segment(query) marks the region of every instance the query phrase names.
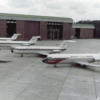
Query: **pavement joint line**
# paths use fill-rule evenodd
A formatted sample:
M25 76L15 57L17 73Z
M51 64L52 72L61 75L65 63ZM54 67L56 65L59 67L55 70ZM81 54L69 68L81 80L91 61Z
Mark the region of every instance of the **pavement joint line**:
M64 88L65 90L64 86L65 82L66 82L67 78L68 77L70 72L72 68L72 63L71 66L66 77L62 87L61 88L61 89L57 97L57 100L58 100L59 96L62 91L64 92Z
M66 79L68 79L69 75L68 75Z
M31 82L19 95L17 95L17 97L14 100L16 100L38 77L40 77L40 75L42 75L49 67L48 67L35 79L34 79L34 81ZM49 66L49 65L48 65Z
M63 85L62 91L63 93L65 89L65 85L64 87Z

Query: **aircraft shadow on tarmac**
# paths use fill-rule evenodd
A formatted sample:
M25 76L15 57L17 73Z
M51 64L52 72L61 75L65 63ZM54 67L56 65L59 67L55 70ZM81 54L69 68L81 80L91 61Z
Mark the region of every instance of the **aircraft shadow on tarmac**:
M57 68L61 69L62 68L68 68L75 67L79 69L88 70L93 72L100 73L100 68L92 67L88 66L84 67L80 65L76 64L59 64L58 63ZM49 66L52 68L54 68L54 65ZM48 64L47 63L47 65L48 65ZM99 69L99 70L98 71L98 69Z
M21 58L28 57L35 57L44 58L48 57L46 55L42 55L38 54L37 55L31 54L24 54L23 57L20 56L22 55L18 55L16 54L12 56L17 57L21 57Z
M78 67L76 68L87 70L95 72L100 73L100 68L92 67L88 66L84 67L80 65L74 64L73 63L73 67ZM98 71L98 69L99 69L99 70Z
M0 63L8 63L13 61L8 61L0 60Z

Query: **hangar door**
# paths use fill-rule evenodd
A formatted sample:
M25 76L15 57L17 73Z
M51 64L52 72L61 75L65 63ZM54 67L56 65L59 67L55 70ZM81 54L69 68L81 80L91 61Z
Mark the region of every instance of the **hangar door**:
M39 28L40 30L40 23L39 22L31 21L26 21L25 24L25 31L24 36L25 40L28 40L32 38L32 36L38 36L40 32Z
M7 37L11 37L15 32L16 34L16 21L14 20L7 20Z
M76 28L75 31L75 36L77 39L80 38L80 28Z
M48 35L47 39L60 39L60 29L48 29Z
M59 39L57 40L62 39L62 35L63 33L62 32L63 28L63 24L62 23L58 23L48 22L47 25L47 39Z

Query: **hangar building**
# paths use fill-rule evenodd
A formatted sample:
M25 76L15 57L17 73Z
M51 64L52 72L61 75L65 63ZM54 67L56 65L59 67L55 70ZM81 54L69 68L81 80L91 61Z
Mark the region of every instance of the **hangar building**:
M85 39L94 38L94 29L95 27L91 24L73 24L72 27L72 35L74 38L78 38Z
M20 41L21 40L28 40L33 36L37 36L37 35L41 36L42 41L43 40L50 39L70 39L70 37L72 30L72 26L73 20L70 18L57 17L41 16L29 15L13 14L0 13L0 37L10 37L15 33L21 33L21 36L19 36Z

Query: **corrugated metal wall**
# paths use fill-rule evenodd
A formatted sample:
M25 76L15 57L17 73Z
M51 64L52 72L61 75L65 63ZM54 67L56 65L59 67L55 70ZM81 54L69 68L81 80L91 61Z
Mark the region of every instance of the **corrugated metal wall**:
M16 23L16 31L17 33L21 33L21 37L20 35L18 39L21 40L28 40L33 36L39 36L37 35L41 36L41 40L46 40L47 38L47 22L42 22L28 21L21 21L17 20ZM63 23L63 40L66 39L70 39L71 35L72 24L68 23Z
M47 22L40 22L40 32L41 40L46 40L47 38Z
M80 38L83 39L89 39L93 38L94 29L93 31L93 29L89 29L81 28L80 31ZM73 28L72 30L72 34L75 38L75 28Z
M93 31L95 30L91 29L81 29L80 35L81 34L82 34L82 38L88 39L93 38Z
M25 21L23 21L19 20L21 21L17 20L16 23L16 33L20 33L22 35L18 36L18 40L24 40L25 30Z
M25 24L25 32L24 39L27 40L31 39L33 35L34 36L38 36L40 33L40 22L28 21L26 21Z
M89 31L87 28L85 31L85 37L86 39L90 37L88 37Z
M17 20L16 23L16 33L21 33L21 34L18 38L18 40L28 40L33 36L35 36L40 35L42 40L46 40L47 38L47 22L43 22L29 21L25 21ZM72 30L72 24L70 23L63 23L63 34L62 38L63 40L66 39L70 39L72 35L75 36L75 31L74 27ZM80 38L93 38L94 29L82 29L81 27L80 32ZM6 26L7 28L6 20L2 20L1 18L0 23L0 37L6 37L7 31Z
M72 30L72 24L68 23L63 23L63 37L62 35L63 39L62 37L63 40L70 39L72 32L71 34Z
M40 22L28 21L17 21L16 30L17 33L21 33L21 35L19 39L22 40L29 40L33 37L31 36L38 36L40 33Z
M89 36L90 38L94 38L94 31L95 30L91 29L89 31Z
M80 38L83 39L85 35L85 29L80 29Z
M71 36L75 37L75 28L72 28L72 32Z
M0 20L0 37L6 37L7 32L6 25L7 27L6 23L6 20Z

